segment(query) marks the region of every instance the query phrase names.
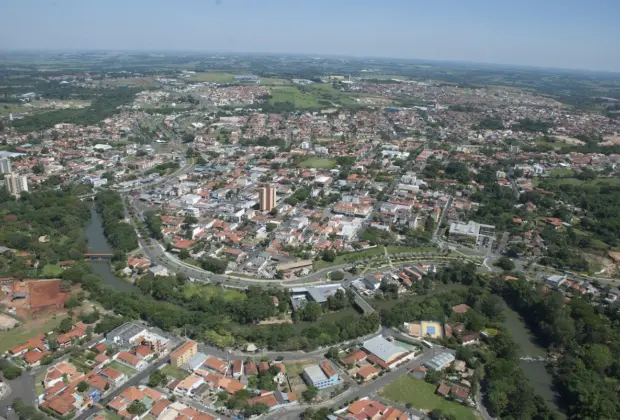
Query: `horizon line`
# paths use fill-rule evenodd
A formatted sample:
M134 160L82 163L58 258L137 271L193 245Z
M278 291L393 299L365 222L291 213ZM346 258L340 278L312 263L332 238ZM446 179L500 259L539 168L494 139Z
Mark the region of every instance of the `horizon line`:
M608 70L564 67L546 66L527 64L516 64L461 60L415 58L361 55L354 55L331 53L258 52L238 51L191 49L136 49L102 48L98 49L78 48L53 48L49 49L33 48L6 48L0 47L0 53L7 52L12 53L25 52L32 53L105 52L140 53L206 54L239 55L305 56L318 59L325 58L344 58L363 59L382 60L387 61L394 60L427 63L455 64L475 66L475 65L533 70L548 70L572 72L602 73L610 75L616 75L620 76L620 70Z

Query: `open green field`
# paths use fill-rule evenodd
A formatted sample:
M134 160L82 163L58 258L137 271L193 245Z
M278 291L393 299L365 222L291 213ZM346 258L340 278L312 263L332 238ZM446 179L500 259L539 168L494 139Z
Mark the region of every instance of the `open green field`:
M557 169L553 169L550 173L551 177L570 177L574 175L576 173L571 169L567 169L555 168Z
M335 159L323 158L314 157L303 161L300 165L305 168L328 169L336 168L337 162Z
M169 364L166 364L164 368L161 369L161 372L165 374L170 377L180 380L184 379L190 375L186 372L180 369Z
M42 272L43 276L47 277L48 278L55 278L59 276L63 271L59 264L46 264L43 268Z
M355 100L351 99L351 94L344 92L334 88L332 84L328 83L320 83L311 85L311 89L314 95L320 99L340 104L344 106L351 105L356 105L357 103Z
M405 76L398 75L384 74L374 74L370 73L372 74L367 74L362 77L362 78L366 79L387 80L391 80L393 79L402 81L403 80L409 80L409 78Z
M199 295L205 298L209 298L215 296L221 296L225 300L229 301L238 300L244 300L248 297L242 291L231 288L222 288L217 286L194 283L186 283L183 289L184 296L187 298L191 298L192 296Z
M273 105L280 103L291 102L297 109L312 109L321 108L322 106L314 95L301 92L297 87L291 86L284 86L280 87L274 87L270 88L271 97L268 102Z
M336 256L335 260L332 262L322 261L324 260L315 261L314 266L315 269L322 269L331 266L340 265L378 256L385 255L384 246L376 246L378 247L351 252ZM439 248L424 247L426 248L416 248L401 246L387 246L386 248L389 255L406 253L427 252L438 252Z
M435 394L436 386L407 375L399 378L385 387L379 392L381 396L392 401L405 404L410 402L413 407L423 410L429 410L440 409L446 414L450 414L460 420L474 420L478 419L473 410L454 402L445 399Z
M29 325L25 328L22 324L18 327L2 333L0 343L0 354L1 354L14 347L25 342L37 334L50 332L59 326L61 321L66 316L59 316L55 319L52 319L36 327Z
M106 366L109 367L123 373L129 378L136 374L136 370L133 369L117 361L113 361Z
M444 284L440 282L434 282L434 289L430 292L424 295L419 295L407 296L406 299L415 302L420 302L429 299L430 297L441 293L455 291L464 291L469 287L461 284ZM397 306L402 305L403 301L401 298L397 299L377 300L379 299L366 298L365 300L377 311L384 310L390 310Z

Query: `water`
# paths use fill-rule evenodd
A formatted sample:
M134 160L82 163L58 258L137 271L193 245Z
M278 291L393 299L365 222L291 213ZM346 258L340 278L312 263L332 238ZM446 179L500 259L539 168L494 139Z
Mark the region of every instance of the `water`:
M522 357L528 356L534 358L540 357L545 358L548 356L547 350L536 343L535 338L529 329L520 317L518 313L508 307L505 309L506 319L504 325L511 333L515 341L519 346L519 355ZM558 396L554 389L552 376L547 370L545 366L545 362L534 362L521 360L520 365L531 384L534 388L536 393L544 398L550 408L559 412L559 408L555 401Z
M105 238L101 218L93 206L91 209L91 220L86 230L86 235L88 242L88 251L92 253L111 253L114 251ZM135 286L115 276L112 271L107 261L93 261L91 265L93 273L103 277L104 284L116 290L127 291L131 291L136 290Z

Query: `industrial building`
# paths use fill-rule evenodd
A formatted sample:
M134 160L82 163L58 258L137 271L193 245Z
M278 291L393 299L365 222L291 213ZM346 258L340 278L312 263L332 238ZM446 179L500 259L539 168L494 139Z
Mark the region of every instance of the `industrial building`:
M307 384L313 386L318 389L322 389L337 385L341 381L336 371L329 361L323 359L319 364L305 368L302 375Z

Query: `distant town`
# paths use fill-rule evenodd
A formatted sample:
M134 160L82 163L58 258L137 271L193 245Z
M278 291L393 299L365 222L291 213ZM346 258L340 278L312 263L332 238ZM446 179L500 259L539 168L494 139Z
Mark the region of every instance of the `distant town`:
M272 57L226 56L227 70L217 68L220 58L200 57L215 69L180 66L173 55L157 66L141 56L127 56L127 70L103 71L94 52L76 68L63 56L53 56L53 72L34 57L21 58L32 67L16 74L17 63L0 64L0 169L5 184L0 190L0 354L0 415L10 419L307 419L375 419L617 418L620 413L617 332L620 261L620 165L620 91L603 83L587 91L591 79L568 78L552 86L545 71L507 75L499 70L451 69L463 82L451 81L445 66L433 70L386 61L345 63L323 58L324 73L306 70L313 59L292 57L280 74ZM584 397L586 386L599 391L609 407Z

